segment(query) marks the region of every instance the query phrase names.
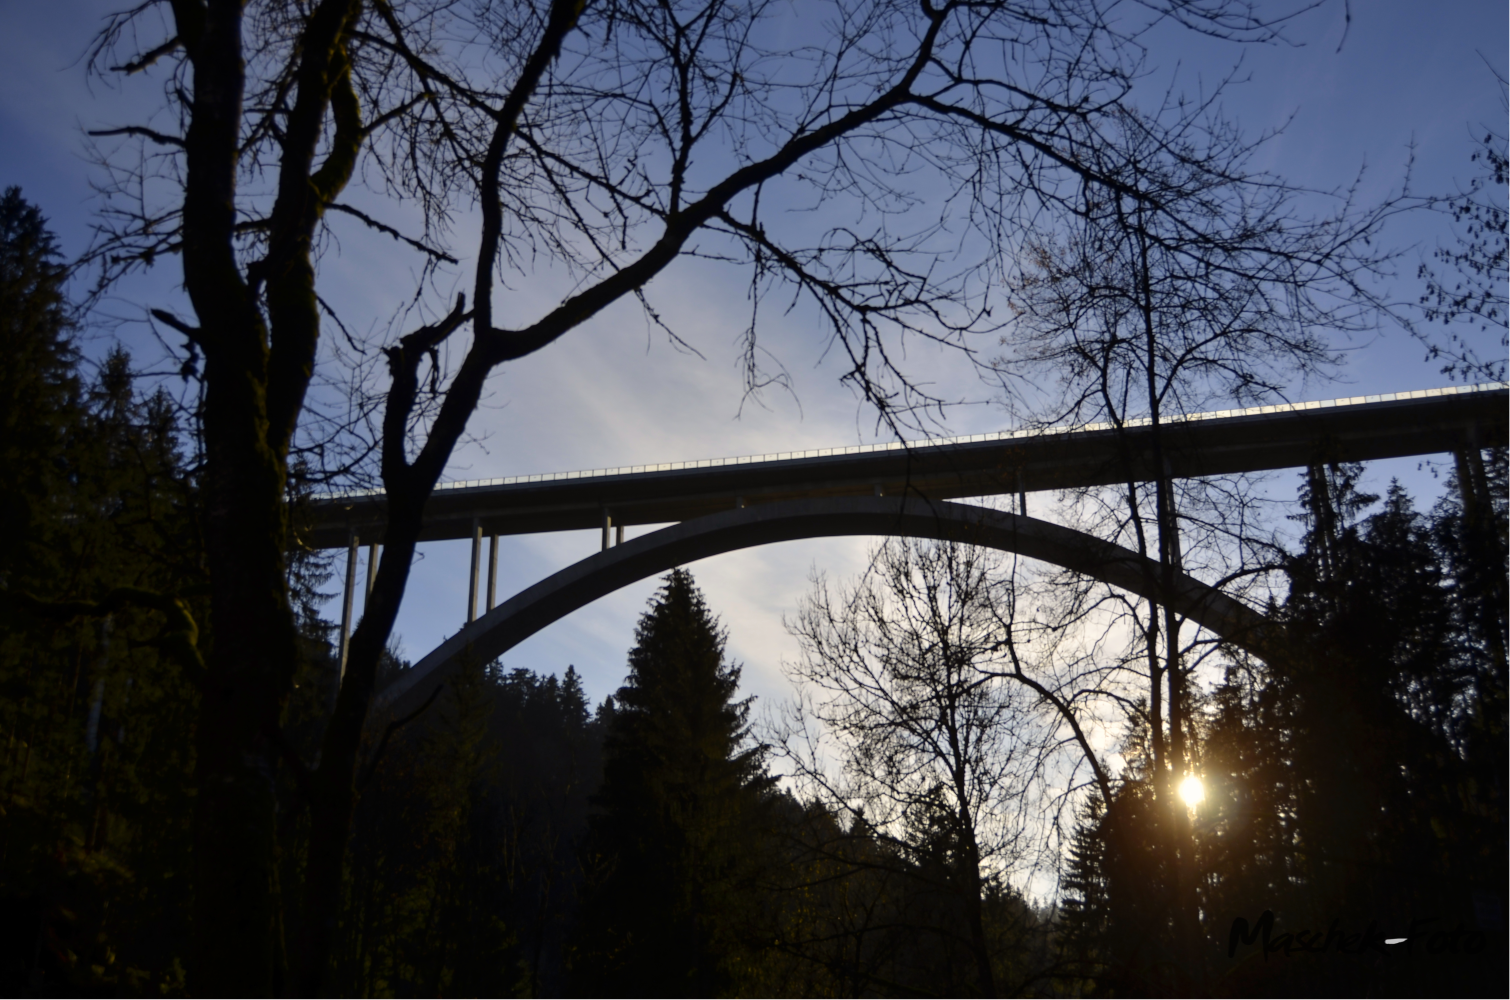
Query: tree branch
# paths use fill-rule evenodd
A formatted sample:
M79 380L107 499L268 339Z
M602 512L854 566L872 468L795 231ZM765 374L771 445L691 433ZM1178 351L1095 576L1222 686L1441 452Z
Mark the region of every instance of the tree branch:
M185 148L185 139L169 135L141 126L124 126L110 129L96 130L89 130L85 133L90 136L103 137L126 135L131 135L144 137L159 144L181 148Z
M163 56L179 48L180 43L179 36L175 35L168 40L136 59L123 64L111 67L112 71L121 72L130 75L143 71L155 63Z
M408 436L408 424L418 393L418 366L422 358L446 339L473 315L465 310L466 300L464 293L459 295L451 313L438 323L422 327L403 337L398 344L385 350L392 379L384 414L383 431L382 475L391 492L408 483L407 474L410 466L405 453Z
M337 202L332 202L327 206L328 210L342 213L356 218L371 228L390 236L396 240L403 242L435 259L452 264L459 263L456 258L438 249L429 246L418 240L405 236L394 228L374 219L365 213L353 207Z

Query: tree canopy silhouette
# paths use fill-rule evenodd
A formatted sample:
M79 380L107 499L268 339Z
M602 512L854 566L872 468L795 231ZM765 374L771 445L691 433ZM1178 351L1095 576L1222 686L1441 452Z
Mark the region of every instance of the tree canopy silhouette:
M92 62L104 76L144 76L162 87L161 113L91 133L103 143L108 201L93 256L105 283L169 257L179 261L192 318L158 304L151 316L184 339L184 370L203 380L204 533L214 624L196 731L194 989L203 992L319 992L336 936L361 737L378 670L407 584L423 511L495 369L543 349L621 301L639 301L655 323L652 282L688 254L739 263L751 277L751 316L743 347L749 387L770 383L756 363L762 304L770 294L796 295L820 315L849 380L892 427L937 401L902 368L902 347L915 338L969 351L1001 321L990 291L1044 207L1075 208L1064 179L1093 177L1158 216L1182 212L1133 180L1108 175L1096 155L1133 94L1144 56L1141 34L1159 21L1232 41L1272 41L1303 2L1266 15L1244 0L1031 0L1023 4L833 0L796 9L766 0L546 0L508 5L487 0L176 0L138 4L108 20ZM302 653L286 573L291 455L323 431L309 403L327 326L350 333L323 291L321 253L346 226L368 230L414 251L420 275L388 305L408 331L382 345L388 369L375 456L389 504L383 556L319 752L308 761L288 752L280 728ZM301 888L279 882L274 772L284 765L300 773L311 823ZM570 289L536 312L511 291L549 261L571 275ZM428 279L465 259L470 292L446 311ZM1180 127L1207 113L1170 104L1154 128ZM453 369L442 354L465 330L472 338ZM794 203L823 205L823 217L784 211ZM474 234L459 215L473 204L481 215Z
M764 773L761 748L749 745L749 699L735 701L741 669L725 660L725 637L685 569L670 573L636 631L636 644L629 654L630 674L609 712L604 745L604 776L588 850L596 875L588 889L574 962L575 978L586 993L708 996L727 992L738 978L740 907L759 856L761 798L771 783Z

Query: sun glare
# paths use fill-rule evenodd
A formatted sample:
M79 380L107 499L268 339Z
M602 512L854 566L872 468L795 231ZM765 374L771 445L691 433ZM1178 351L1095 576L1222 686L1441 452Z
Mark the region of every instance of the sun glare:
M1179 795L1187 805L1193 807L1204 799L1204 789L1201 781L1196 775L1188 775L1179 786Z

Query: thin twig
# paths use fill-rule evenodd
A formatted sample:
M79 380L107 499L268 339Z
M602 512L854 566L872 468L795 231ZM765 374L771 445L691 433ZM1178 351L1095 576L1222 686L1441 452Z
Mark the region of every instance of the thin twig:
M427 245L420 241L404 235L394 228L385 224L350 206L340 203L331 203L327 209L341 212L356 218L371 227L413 247L428 255L451 264L457 264L459 260L442 251Z

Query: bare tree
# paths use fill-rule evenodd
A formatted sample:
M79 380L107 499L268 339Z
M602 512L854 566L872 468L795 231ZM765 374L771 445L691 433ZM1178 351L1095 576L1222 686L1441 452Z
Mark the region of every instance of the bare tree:
M1272 40L1292 9L1266 19L1243 0L1145 0L1131 12L1108 0L1034 0L1020 5L850 0L803 6L800 45L779 39L788 8L762 0L539 0L533 3L451 0L146 0L110 20L95 51L98 72L159 80L165 101L158 115L99 132L112 190L95 255L107 280L177 255L193 319L156 307L155 320L185 337L188 363L201 379L213 641L198 728L194 988L202 993L318 991L335 932L360 741L379 663L404 592L424 508L495 369L547 346L617 302L636 297L655 320L647 285L685 254L712 256L751 267L750 386L761 385L754 347L762 297L782 288L814 303L858 388L892 426L938 401L906 380L897 351L915 337L971 351L977 335L994 330L988 286L1003 266L992 241L1062 199L1068 178L1111 189L1149 218L1174 219L1187 208L1144 193L1101 155L1140 65L1139 32L1160 19L1233 40ZM423 276L390 305L432 317L383 347L390 377L381 420L380 469L389 504L385 551L316 766L287 752L279 727L298 652L285 575L289 454L298 445L325 327L346 335L320 291L320 247L348 224L394 239L417 253ZM301 905L281 912L272 773L282 762L300 775L312 818ZM525 315L505 290L544 259L565 263L577 282L539 315ZM468 256L472 296L437 308L428 276ZM816 234L805 217L772 209L796 196L845 220ZM423 209L423 232L407 233L387 213L406 200ZM442 365L441 350L465 330L472 339L454 370ZM459 236L454 212L475 203L481 229ZM283 927L296 928L286 981Z
M1466 187L1436 205L1453 220L1455 240L1450 246L1438 246L1430 258L1421 264L1417 275L1427 283L1420 302L1428 329L1415 331L1434 357L1443 361L1443 374L1493 381L1506 379L1505 350L1510 341L1506 320L1510 320L1510 217L1504 194L1510 175L1510 149L1504 127L1481 125L1482 134L1471 157L1478 170ZM1487 334L1497 340L1498 356L1481 357L1478 340ZM1500 92L1501 106L1510 111L1507 80L1491 68ZM1437 324L1447 329L1445 342L1430 335ZM1477 327L1476 331L1460 332L1462 325Z
M787 669L799 692L775 738L798 783L825 806L862 823L907 862L946 842L943 888L954 899L976 963L976 990L983 995L998 995L982 910L987 883L1003 879L1024 860L1031 835L1025 800L1058 728L1030 711L1033 700L1003 679L1013 625L1002 613L1011 606L1011 579L1001 571L999 553L962 544L892 539L875 551L870 570L858 584L833 595L821 575L789 629L801 642L802 658Z
M1338 192L1332 213L1315 219L1299 215L1300 192L1273 178L1252 175L1246 165L1258 147L1206 118L1206 109L1175 110L1163 127L1132 111L1118 113L1114 140L1097 148L1098 175L1082 180L1065 226L1047 239L1030 234L1016 286L1020 324L1001 367L1018 408L1047 423L1105 423L1122 432L1138 426L1153 446L1135 452L1123 433L1122 486L1080 492L1080 508L1100 535L1115 537L1151 560L1151 591L1168 590L1176 574L1194 567L1224 586L1252 587L1277 566L1272 536L1246 477L1176 481L1170 472L1179 444L1166 425L1199 410L1280 400L1297 384L1335 371L1337 337L1370 328L1388 307L1376 283L1388 274L1394 255L1378 246L1386 220L1410 204L1402 195L1370 208L1357 207L1350 192ZM1094 605L1124 624L1125 644L1060 664L1083 711L1089 691L1126 698L1140 690L1150 736L1154 793L1160 802L1171 873L1191 856L1188 817L1174 790L1191 766L1189 677L1217 645L1213 637L1189 634L1175 610L1152 599L1145 606L1085 580L1065 581L1073 592L1065 616L1078 622ZM1193 941L1194 889L1188 878L1173 887L1174 938ZM1058 383L1058 396L1042 391L1046 378ZM1067 686L1044 678L1051 690Z

